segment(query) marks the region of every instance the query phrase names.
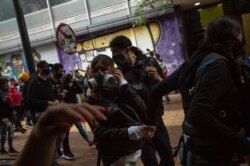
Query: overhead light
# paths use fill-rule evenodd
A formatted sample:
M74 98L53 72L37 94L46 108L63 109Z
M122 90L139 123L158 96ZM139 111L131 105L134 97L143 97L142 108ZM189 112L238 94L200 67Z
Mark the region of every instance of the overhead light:
M195 6L199 6L200 4L200 2L198 2L193 5Z

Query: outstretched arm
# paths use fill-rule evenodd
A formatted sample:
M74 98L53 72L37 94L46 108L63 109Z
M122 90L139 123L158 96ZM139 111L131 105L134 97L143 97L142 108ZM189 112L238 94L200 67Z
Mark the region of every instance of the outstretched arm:
M106 120L106 117L102 114L103 108L99 107L91 106L87 104L72 105L70 104L58 104L60 105L48 107L33 129L26 143L22 152L15 162L13 166L33 165L38 166L51 166L52 158L55 146L56 140L58 136L64 133L71 127L73 123L80 120L83 121L87 121L91 125L98 125L98 120Z

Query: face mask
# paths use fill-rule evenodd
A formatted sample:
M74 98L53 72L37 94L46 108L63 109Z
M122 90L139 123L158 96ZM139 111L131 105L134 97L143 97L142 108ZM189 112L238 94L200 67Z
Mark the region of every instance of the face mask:
M234 45L232 49L234 56L234 57L238 59L239 57L243 57L245 54L245 50L243 45L241 41L239 40L238 39L235 45Z
M67 85L71 88L72 88L74 84L72 83L74 82L71 82Z
M60 79L61 77L62 79L63 74L61 73L56 73L56 75L55 76Z
M125 58L123 54L118 54L112 57L112 58L115 63L118 67L123 67L125 63Z
M42 71L43 74L47 76L47 74L48 76L51 72L49 68L43 68Z

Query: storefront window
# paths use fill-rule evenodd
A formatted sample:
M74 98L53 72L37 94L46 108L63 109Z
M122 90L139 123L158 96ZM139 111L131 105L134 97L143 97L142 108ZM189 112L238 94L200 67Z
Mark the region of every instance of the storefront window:
M1 0L0 11L0 22L10 19L15 17L15 13L13 5L11 0Z
M50 0L50 5L53 6L59 5L67 2L72 1L73 0Z

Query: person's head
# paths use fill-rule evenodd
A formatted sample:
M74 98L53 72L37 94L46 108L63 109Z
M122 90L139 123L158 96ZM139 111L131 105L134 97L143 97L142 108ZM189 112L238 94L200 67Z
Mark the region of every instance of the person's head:
M243 39L242 28L239 22L234 19L230 18L231 17L221 16L223 17L219 17L210 22L206 30L205 35L205 41L211 45L224 45L228 46L228 48L232 49L233 53L234 54L239 54L238 50L237 50L240 45L241 48L239 49L242 49L242 41ZM239 56L240 55L233 55L235 56Z
M44 61L40 61L37 63L37 67L38 75L45 77L48 77L50 75L51 71L49 67L49 65L46 61L42 60Z
M110 48L113 55L113 56L124 51L126 48L132 46L132 43L128 37L124 36L120 35L122 36L118 36L112 39L109 45Z
M105 73L112 73L114 69L114 63L112 59L108 56L103 54L100 54L95 57L94 58L91 64L91 69L90 67L91 73L98 73L96 72L101 71Z
M64 70L63 65L59 63L55 63L54 65L53 63L52 69L52 73L55 78L60 79L61 79L64 74Z
M66 74L62 77L61 81L64 88L67 87L72 87L70 86L74 84L71 83L75 80L73 80L73 76L70 74Z
M130 47L132 47L132 43L129 38L128 38L124 36L118 36L111 40L110 45L109 44L112 53L112 57L114 61L118 67L122 67L131 65L135 65L134 64L136 60L136 57L134 53L130 51Z
M95 95L95 98L101 98L103 97L108 98L115 94L117 90L117 80L113 74L114 68L114 64L113 60L109 56L101 54L94 58L91 64L91 74L88 81L88 85L89 87Z
M8 79L4 77L0 77L0 90L5 91L9 90L8 89Z

